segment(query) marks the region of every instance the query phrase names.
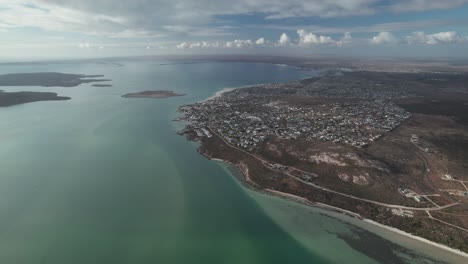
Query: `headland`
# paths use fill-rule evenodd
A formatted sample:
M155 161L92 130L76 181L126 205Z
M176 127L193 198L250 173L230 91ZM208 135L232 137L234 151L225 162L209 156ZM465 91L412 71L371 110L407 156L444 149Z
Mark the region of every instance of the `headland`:
M180 96L184 96L186 94L181 94L166 90L155 90L153 91L146 91L134 93L128 93L124 95L121 96L124 98L164 98Z

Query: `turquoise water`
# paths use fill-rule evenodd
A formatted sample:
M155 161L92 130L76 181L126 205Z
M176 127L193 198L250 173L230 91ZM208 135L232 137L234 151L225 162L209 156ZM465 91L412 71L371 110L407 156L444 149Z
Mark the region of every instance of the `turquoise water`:
M263 64L213 63L160 65L160 62L124 61L122 68L107 64L83 63L28 65L0 65L0 73L53 71L69 73L102 74L111 79L114 87L92 87L88 84L70 88L19 87L2 87L8 91L55 91L60 95L73 97L71 101L49 102L37 102L0 109L0 263L274 263L371 263L382 262L395 263L409 261L397 246L389 247L389 242L379 237L372 244L382 244L374 249L379 256L393 256L381 259L352 245L344 236L353 237L357 242L364 231L341 220L323 215L316 209L311 211L293 203L255 193L241 186L223 164L207 160L196 152L197 145L174 133L183 125L172 121L177 115L177 106L201 100L224 88L257 83L289 81L310 76L311 72L300 71L294 68ZM152 89L172 90L188 96L163 99L123 99L122 94Z

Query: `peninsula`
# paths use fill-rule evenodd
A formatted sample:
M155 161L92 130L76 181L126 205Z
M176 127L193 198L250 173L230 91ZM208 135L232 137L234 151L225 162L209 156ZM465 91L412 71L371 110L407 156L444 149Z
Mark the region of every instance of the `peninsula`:
M248 184L262 191L292 195L313 204L324 204L357 214L357 218L366 218L463 251L468 251L468 120L468 73L351 71L329 70L316 77L288 83L265 84L225 91L212 99L178 108L184 115L182 119L189 122L185 129L179 132L191 140L202 142L198 152L211 159L219 159L237 166L243 173Z
M102 75L94 75L72 74L49 72L41 72L37 73L20 73L0 74L0 86L31 86L54 87L74 87L84 83L88 83L108 81L108 79L101 79ZM68 97L58 96L57 93L49 92L34 92L30 91L10 92L5 92L0 90L0 107L2 107L39 101L46 101L69 100L72 98Z
M0 91L0 107L4 107L33 102L40 101L50 101L65 100L69 100L72 98L68 97L58 96L57 93L45 92L8 92Z
M160 90L156 90L154 91L146 91L134 93L128 93L124 95L121 96L124 98L164 98L180 96L185 96L185 94L181 94L173 92L174 91Z
M109 81L111 80L105 79L101 79L102 75L94 75L72 74L61 73L51 72L41 72L39 73L18 73L6 74L0 75L0 86L31 86L54 87L74 87L84 83L88 83Z

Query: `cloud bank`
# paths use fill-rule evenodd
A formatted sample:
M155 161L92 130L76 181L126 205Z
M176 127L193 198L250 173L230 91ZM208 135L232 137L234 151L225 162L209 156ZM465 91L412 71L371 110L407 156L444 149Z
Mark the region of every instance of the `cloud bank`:
M297 39L292 39L285 33L281 34L278 41L269 41L262 37L254 41L249 39L245 40L238 39L233 41L223 42L206 42L208 41L190 43L184 42L177 45L176 48L181 49L204 48L244 48L267 47L301 47L324 46L332 46L343 47L347 45L351 45L356 42L360 44L367 43L374 45L425 45L448 44L454 44L459 43L468 44L468 36L463 37L458 33L454 31L442 32L431 34L427 34L423 32L415 32L401 39L390 32L380 32L369 39L359 39L353 38L350 32L346 32L341 39L335 40L330 36L314 34L303 29L296 30L297 35Z
M388 3L383 0L275 0L186 0L182 1L162 0L54 0L0 0L0 30L4 31L13 28L31 27L49 31L66 32L77 32L88 35L114 37L128 37L151 38L165 36L222 36L232 34L232 27L219 22L219 17L254 14L266 21L275 22L283 19L303 17L329 18L336 17L367 16L387 12L413 12L454 8L468 4L468 0L452 0L448 1L430 0L399 0ZM305 36L305 42L312 41L326 42L331 40L323 39L313 40L314 36Z

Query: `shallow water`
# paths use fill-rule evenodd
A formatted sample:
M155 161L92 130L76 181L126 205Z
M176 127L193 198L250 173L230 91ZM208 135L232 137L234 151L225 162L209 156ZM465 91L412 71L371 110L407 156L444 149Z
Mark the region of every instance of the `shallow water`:
M0 109L0 263L330 263L368 263L383 262L378 256L389 256L395 263L408 261L405 255L399 256L401 249L388 247L387 241L377 236L361 238L363 230L338 218L325 215L319 209L312 209L273 197L262 195L242 187L222 164L207 160L196 152L196 146L174 132L183 125L172 121L177 115L177 106L201 100L224 88L256 83L281 82L307 77L313 73L292 68L265 64L213 63L159 65L163 62L124 61L122 68L109 64L81 63L30 65L0 65L0 73L52 71L85 74L102 74L111 79L113 87L91 87L89 83L70 88L20 87L1 87L7 91L53 91L73 99L69 101L51 102L37 102ZM124 99L120 95L151 89L171 90L188 96L162 99ZM365 251L367 240L368 246L381 244Z

